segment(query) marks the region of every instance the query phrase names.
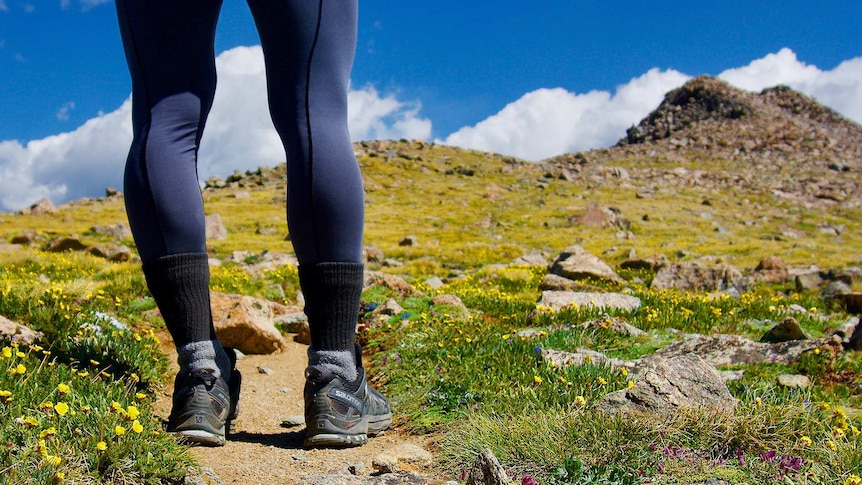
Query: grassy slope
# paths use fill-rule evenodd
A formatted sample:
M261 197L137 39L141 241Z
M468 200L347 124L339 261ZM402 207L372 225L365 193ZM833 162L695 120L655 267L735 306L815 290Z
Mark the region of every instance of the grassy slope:
M850 425L857 425L859 358L828 357L787 369L764 366L749 370L745 381L731 389L743 404L736 414L720 419L695 413L670 422L606 419L589 411L589 404L607 392L627 385L626 377L595 367L562 372L538 364L535 347L563 349L586 346L622 357L636 357L678 337L673 331L732 332L754 337L763 329L751 324L778 319L782 308L794 303L831 310L813 296L782 294L786 288L768 289L738 301L705 302L701 295L654 294L642 286L632 285L646 307L626 318L652 335L639 341L574 328L529 340L512 338L513 332L528 325L525 317L534 305L541 269L492 269L536 248L551 255L576 242L615 266L633 249L641 256L666 255L672 260L714 255L745 269L766 256L778 255L791 265L837 268L858 264L860 249L858 209L836 209L827 214L760 193L745 194L732 187L718 194L697 189L657 190L653 198L636 198L638 181L606 183L584 180L569 182L545 177L545 168L490 154L414 142L393 144L385 150L360 156L367 190L366 240L406 266L387 270L421 279L463 269L468 276L439 291L458 294L477 314L431 307L427 297L400 299L409 313L384 322L369 322L373 328L363 337L379 349L376 371L396 404L402 421L418 431L444 429L443 452L451 466L462 467L476 449L490 445L509 467L556 483L611 483L627 474L641 473L666 480L719 471L731 478L765 484L782 469L775 462L759 459L759 453L776 450L783 456L804 456L811 482L842 483L852 474L860 475L860 442L852 436ZM26 299L48 293L51 284L59 284L74 302L101 289L105 296L76 306L73 322L92 309L111 312L142 330L159 324L135 264L110 264L88 257L51 256L29 251L0 260L0 289L8 282L4 302L6 315L45 329L62 320L59 310L42 315ZM233 188L204 191L208 213L219 213L231 236L210 244L220 258L235 250L290 252L283 217L284 184L245 184L251 198L235 198ZM0 239L30 230L60 234L81 234L94 243L100 238L87 232L92 225L124 222L121 199L68 205L52 216L1 215ZM617 208L631 223L635 239L618 239L617 230L574 226L566 219L593 205ZM214 283L223 289L262 296L267 285L278 280L291 296L297 283L289 272L254 281L230 266L214 272ZM774 376L781 371L806 373L815 379L815 387L803 395L775 389ZM811 402L828 402L850 411L844 440L831 436L839 419ZM598 315L585 311L542 316L542 325L577 323ZM824 323L813 314L800 318L809 331L822 336ZM828 236L816 229L821 222L846 226L841 237ZM689 163L688 169L725 170L720 162ZM365 295L366 301L381 302L392 293L378 288ZM774 240L786 228L809 235L800 239ZM638 168L647 160L615 160L615 167ZM398 246L405 235L417 235L418 246ZM258 235L257 227L279 227L274 235ZM847 317L838 312L825 323L834 326ZM168 458L183 455L162 442ZM798 440L809 435L815 443L807 449ZM128 473L145 475L153 470L148 465ZM588 402L583 408L570 404L580 395ZM40 283L39 274L47 274L52 283ZM19 466L38 467L39 459ZM158 374L158 367L140 370ZM714 231L718 224L730 233ZM841 446L832 452L827 442Z

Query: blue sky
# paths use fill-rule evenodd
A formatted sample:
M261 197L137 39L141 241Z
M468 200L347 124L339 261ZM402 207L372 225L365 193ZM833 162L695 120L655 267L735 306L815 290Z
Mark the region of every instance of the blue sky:
M717 75L743 88L756 90L779 83L790 84L851 118L862 122L862 35L857 23L862 16L862 1L681 2L607 1L432 1L361 0L360 31L351 85L351 132L355 138L421 138L499 152L536 160L565 152L611 145L630 127L657 105L666 91L699 74ZM102 0L0 0L0 209L13 209L45 195L59 202L86 195L98 195L105 185L119 185L128 135L124 131L130 85L118 33L113 2ZM265 118L257 37L244 1L225 0L216 41L221 83L202 147L201 175L225 175L231 171L278 163L283 157L273 132L257 121Z

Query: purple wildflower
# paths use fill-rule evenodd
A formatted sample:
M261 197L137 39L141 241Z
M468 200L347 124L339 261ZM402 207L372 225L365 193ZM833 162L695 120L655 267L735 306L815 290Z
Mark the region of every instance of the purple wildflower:
M737 449L736 452L737 459L739 467L740 466L744 466L746 462L743 455L743 451L741 449Z
M774 450L768 450L770 451L764 453L760 453L759 456L762 462L769 463L774 462L776 458L776 451Z
M522 477L521 482L522 485L538 485L538 483L536 479L532 476L528 474Z

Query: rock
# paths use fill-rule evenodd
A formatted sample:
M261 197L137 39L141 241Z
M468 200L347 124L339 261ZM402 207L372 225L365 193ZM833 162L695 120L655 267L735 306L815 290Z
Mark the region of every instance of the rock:
M844 304L846 311L851 314L858 315L862 314L862 292L851 292L846 294L840 295L839 298Z
M793 388L805 389L809 387L811 383L810 379L804 375L782 374L777 376L777 380L778 384L784 387Z
M625 413L634 411L671 412L681 408L698 408L703 407L722 412L732 412L736 405L736 401L730 393L721 375L713 366L694 355L686 355L664 360L653 361L640 379L633 387L607 394L596 405L598 410L608 413Z
M106 236L116 240L128 239L132 239L132 233L130 228L127 224L120 223L105 225L99 225L91 227L91 231L97 234Z
M536 252L532 252L522 256L512 261L509 265L518 265L533 266L548 267L548 262L544 255L540 253Z
M669 289L673 288L688 291L724 291L741 284L744 282L742 273L732 265L721 263L710 269L700 262L681 262L664 265L653 278L651 288L656 290Z
M466 485L508 485L512 483L506 472L490 449L485 449L474 459L470 466L468 471Z
M809 291L814 290L823 285L824 281L819 270L814 270L798 274L795 277L795 284L797 291Z
M541 351L542 360L556 367L563 368L572 366L579 367L585 365L608 366L614 369L622 368L635 369L638 364L638 361L629 361L613 358L609 358L605 354L587 349L580 348L573 352L569 352L543 348Z
M274 326L274 305L267 301L246 296L223 294L211 291L211 298L213 319L218 337L225 346L239 348L244 354L267 354L280 351L285 347L285 342L281 334Z
M364 249L364 255L366 262L373 263L381 263L385 260L385 256L383 250L378 247L374 246L366 246Z
M76 237L61 237L50 242L44 249L47 252L57 253L71 251L82 251L88 249L88 246Z
M792 317L786 317L783 321L772 328L761 337L760 342L771 343L785 342L797 340L807 340L811 338L802 328L797 320Z
M782 283L789 281L790 277L787 267L781 258L775 256L771 256L761 260L755 270L754 276L756 280L771 284Z
M374 457L372 461L372 467L379 473L385 474L406 471L417 471L432 464L433 460L431 453L418 446L411 444L404 444L387 450L385 452Z
M640 270L656 270L667 264L667 257L663 255L662 256L637 259L633 258L625 261L619 266L623 269Z
M213 214L205 216L206 240L223 240L227 238L228 234L227 230L223 224L219 214Z
M424 283L432 289L436 290L444 286L444 284L445 284L441 278L435 276L425 280Z
M617 317L612 317L607 314L605 314L599 319L586 322L583 325L588 328L599 328L609 330L619 334L634 337L638 337L647 333L631 324L623 318Z
M25 245L29 245L33 243L37 240L37 233L34 231L24 231L23 233L12 237L9 241L12 244Z
M281 423L281 427L288 428L292 428L296 427L305 426L305 419L304 415L295 415L293 416L289 416L284 418Z
M403 296L415 296L421 294L408 283L400 277L377 271L365 271L364 276L364 290L376 286L383 286L399 292Z
M441 305L466 309L466 307L462 301L458 296L450 294L439 294L432 299L432 305Z
M657 351L653 356L657 357L666 358L690 354L698 356L714 366L727 366L745 364L754 364L764 362L786 364L794 363L805 353L821 347L835 347L841 345L835 343L831 338L827 339L797 340L770 344L757 342L737 335L727 335L721 334L706 336L695 334L680 342L673 343Z
M109 198L121 195L123 194L117 189L110 187L106 187L105 190L105 197Z
M609 228L613 227L626 230L630 229L630 222L621 217L619 210L611 208L601 208L593 204L582 213L568 218L569 222L573 225L577 225L600 228Z
M0 315L0 338L1 340L22 345L29 345L42 338L43 334L40 332L34 331L27 327L4 317Z
M126 262L131 260L133 256L131 250L124 246L112 246L108 247L104 246L96 246L88 248L86 252L94 256L103 258L112 262Z
M589 306L611 310L612 309L627 311L632 311L636 309L640 306L640 299L631 296L618 293L592 293L557 291L543 291L537 305L551 308L556 311L572 306Z
M740 380L744 378L744 370L725 370L723 371L719 371L722 377L725 382L732 381L736 381Z
M358 462L349 466L348 467L348 471L353 475L361 475L365 472L366 468L366 466L364 462Z
M573 280L596 279L624 283L624 280L605 263L598 258L577 245L573 245L563 250L550 267L550 273L558 275Z
M418 238L414 235L408 235L403 238L403 239L399 241L399 246L413 246L418 245Z
M258 255L246 255L244 270L253 277L260 278L264 277L266 272L274 271L284 266L290 266L297 267L299 263L295 256L291 254L267 251L266 250Z
M386 315L390 316L399 315L404 312L404 308L394 299L390 298L383 304L379 306L372 312L376 315Z
M599 288L589 285L577 282L567 278L554 274L546 274L539 286L539 290L564 291L583 291L596 292L601 291Z
M248 191L240 190L238 190L233 193L233 197L236 199L250 199L252 194Z
M852 292L851 286L847 282L840 280L835 280L830 282L819 292L819 296L824 299L838 298L844 295Z
M29 206L27 212L32 215L53 214L57 212L57 210L53 203L47 198L43 198Z
M269 368L261 366L258 365L256 368L259 374L270 376L274 374L274 372Z

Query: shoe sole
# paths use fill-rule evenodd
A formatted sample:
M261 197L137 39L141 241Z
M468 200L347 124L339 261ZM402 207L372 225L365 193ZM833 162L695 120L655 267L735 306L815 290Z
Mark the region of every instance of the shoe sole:
M351 434L345 433L321 433L304 438L304 448L342 448L359 446L367 443L369 437L373 437L382 433L391 426L392 418L391 412L389 414L368 417L367 432Z
M224 446L226 440L223 434L214 433L202 430L190 430L173 431L169 433L180 437L183 443L190 445L195 445L211 447L217 447Z

